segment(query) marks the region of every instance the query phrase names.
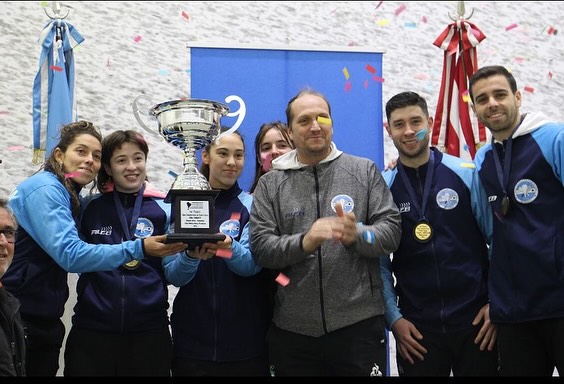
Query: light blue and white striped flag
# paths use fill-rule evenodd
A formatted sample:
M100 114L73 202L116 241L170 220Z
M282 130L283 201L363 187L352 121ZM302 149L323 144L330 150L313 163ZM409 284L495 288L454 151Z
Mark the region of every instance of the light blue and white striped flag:
M63 125L77 120L77 107L74 95L75 74L73 49L84 40L78 31L70 24L60 19L56 19L49 22L42 31L38 41L42 47L38 71L34 80L33 93L33 164L43 163L58 142L60 129Z

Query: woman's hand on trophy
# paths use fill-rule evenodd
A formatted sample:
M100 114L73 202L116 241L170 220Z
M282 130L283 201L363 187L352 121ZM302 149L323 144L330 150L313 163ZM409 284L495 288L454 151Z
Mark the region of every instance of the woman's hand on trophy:
M157 257L163 257L173 255L183 251L188 247L184 242L165 243L167 236L165 235L159 235L157 236L153 236L147 237L142 239L144 251L145 255Z
M227 258L231 257L231 252L232 238L226 235L225 234L225 239L221 241L214 243L204 243L193 250L188 250L188 256L199 259L206 260L214 256L217 256Z
M195 248L187 251L188 256L192 257L193 258L203 260L207 260L212 257L214 256L216 251L212 248L210 247L214 244L210 243L203 243L202 245L194 247Z

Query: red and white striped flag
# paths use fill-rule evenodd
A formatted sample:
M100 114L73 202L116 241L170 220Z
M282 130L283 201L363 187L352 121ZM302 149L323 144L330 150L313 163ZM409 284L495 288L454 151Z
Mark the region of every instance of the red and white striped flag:
M462 19L449 25L434 42L433 44L445 51L441 86L435 116L432 137L432 145L447 153L469 160L473 159L479 144L486 142L486 129L476 118L470 116L470 99L468 91L468 81L478 68L476 47L486 36L474 25L466 20Z

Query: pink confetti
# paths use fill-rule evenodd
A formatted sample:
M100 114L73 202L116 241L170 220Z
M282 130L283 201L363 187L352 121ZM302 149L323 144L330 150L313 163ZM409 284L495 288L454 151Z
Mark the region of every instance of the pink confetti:
M218 248L215 255L219 257L226 258L228 259L232 257L232 252L230 249L226 249L220 248L219 250Z
M518 27L518 24L514 23L505 27L505 30L508 31L510 30Z
M421 20L423 23L427 23L428 22L428 18L426 16L422 16L421 19Z
M279 274L275 279L276 282L282 286L285 286L289 284L290 280L287 276L282 273L279 273Z
M367 71L371 73L371 74L375 74L376 73L376 69L370 65L368 63L365 67Z
M428 80L430 76L428 74L424 73L419 73L415 75L415 79L422 80Z
M140 40L141 42L142 37L139 35L137 35L134 39L134 40L137 44Z
M548 78L551 79L552 79L553 75L551 71L549 71L548 74Z
M364 80L363 85L364 88L367 89L369 85L369 81L368 80Z
M0 115L5 115L9 114L9 111L0 111Z
M63 72L63 68L58 66L52 65L50 68L53 70L61 72L62 70Z
M346 81L345 84L345 91L348 92L352 89L352 83L350 81Z
M525 86L524 89L525 91L530 93L534 93L534 88L530 86Z
M187 20L189 21L190 19L190 17L186 12L182 11L182 15L181 13L182 17L183 17Z
M25 147L23 146L11 146L7 148L9 152L10 151L17 151L25 149Z
M383 0L380 0L375 9L377 9L383 4Z
M395 12L394 11L395 16L397 16L403 12L406 8L406 7L403 3L401 6L397 8Z
M375 81L384 83L382 82L384 82L384 78L376 76L372 76L372 79Z

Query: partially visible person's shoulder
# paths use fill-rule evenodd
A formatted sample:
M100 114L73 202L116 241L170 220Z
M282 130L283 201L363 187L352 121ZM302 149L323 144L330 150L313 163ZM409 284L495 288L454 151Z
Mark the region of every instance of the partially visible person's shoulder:
M477 167L476 166L473 162L473 161L466 160L456 156L447 153L443 153L442 163L452 169L468 169L473 170Z
M346 153L343 152L339 158L348 163L361 165L365 165L370 166L375 165L375 163L372 159L352 154Z

